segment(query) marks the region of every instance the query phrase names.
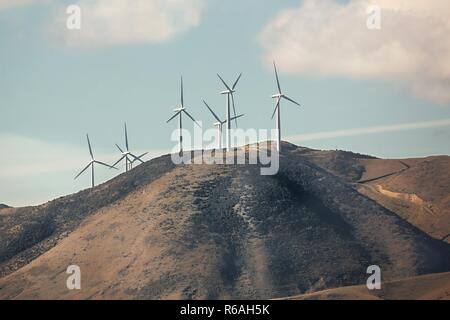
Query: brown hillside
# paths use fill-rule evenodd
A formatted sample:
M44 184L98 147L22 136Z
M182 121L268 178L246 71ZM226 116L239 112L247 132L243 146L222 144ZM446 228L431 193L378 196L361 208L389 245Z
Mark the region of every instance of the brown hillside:
M377 159L340 151L320 151L307 149L306 156L314 163L352 184L361 193L369 197L390 210L396 213L435 238L450 242L450 156L436 156L424 158L406 159ZM342 161L333 161L337 158Z
M413 277L394 281L383 282L381 290L368 290L365 285L345 287L332 289L286 298L290 300L381 300L379 299L388 300L450 300L450 272Z
M284 143L279 172L276 176L261 176L257 165L173 165L169 155L148 162L96 188L58 199L38 207L14 209L7 213L0 213L0 256L4 275L0 280L0 299L50 298L63 299L89 299L246 298L272 298L289 296L324 289L365 283L367 265L376 264L383 269L383 279L390 280L450 270L450 245L430 237L395 214L358 192L344 179L328 172L312 162L308 150ZM67 275L64 270L71 264L79 264L82 274L82 290L69 291L65 286ZM345 154L336 169L341 171L349 154Z

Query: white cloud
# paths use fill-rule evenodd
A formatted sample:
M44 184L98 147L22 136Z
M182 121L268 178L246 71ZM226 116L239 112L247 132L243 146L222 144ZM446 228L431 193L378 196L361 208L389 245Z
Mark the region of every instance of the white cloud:
M67 44L72 46L91 47L115 45L134 43L155 43L167 40L187 30L196 26L200 23L201 16L206 0L85 0L72 1L81 8L81 30L67 30L66 25L67 14L64 7L60 6L55 11L55 20L56 24L52 24L53 31Z
M3 10L5 10L14 7L30 4L35 2L38 0L0 0L0 11Z
M288 73L341 76L356 78L378 79L399 81L415 94L439 103L450 103L450 14L450 6L447 0L351 0L344 4L340 4L333 0L304 0L299 7L282 11L264 28L259 38L265 51L264 58L268 62L275 58L280 69ZM381 30L369 30L366 25L367 17L366 9L372 5L378 5L381 9Z
M356 136L369 134L384 133L400 131L419 129L432 128L446 126L450 126L450 119L442 119L444 120L439 120L418 122L378 126L362 128L356 128L333 131L329 131L313 133L291 136L286 139L293 142L300 142L314 140L318 140L334 138Z
M54 171L56 172L73 169L78 167L89 159L88 155L84 151L84 158L81 150L54 145L32 138L8 134L0 134L0 140L3 150L8 150L8 156L0 159L0 177L26 176L29 175L46 173Z

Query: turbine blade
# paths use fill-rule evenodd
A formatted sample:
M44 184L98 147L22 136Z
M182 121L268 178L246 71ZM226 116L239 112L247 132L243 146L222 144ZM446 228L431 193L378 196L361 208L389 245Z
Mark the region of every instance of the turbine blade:
M233 85L232 88L234 90L242 75L242 71L240 74Z
M146 152L141 155L137 157L137 160L141 161L141 163L143 163L145 162L141 160L142 158L148 154L148 152Z
M135 160L137 160L137 156L133 155L135 154L129 153L130 157L134 159L129 159L127 160L131 163L134 163Z
M118 170L119 169L114 166L109 165L100 161L95 160L94 162L101 165L108 167L112 169L114 169Z
M278 93L281 94L281 88L278 75L276 65L275 66L275 61L273 62L276 78L278 90Z
M277 103L271 118L272 120L274 116L275 114L275 113L279 107L279 105L281 98L278 98L277 101Z
M138 159L140 159L147 155L149 153L147 152L143 153L142 155L138 156Z
M181 107L184 107L184 101L183 86L183 78L181 75Z
M221 122L221 120L219 118L209 106L205 101L204 99L203 101L205 105L209 110L215 118L217 121Z
M87 139L90 155L91 155L91 159L95 159L94 158L90 142L89 136L87 133L86 137L87 135Z
M242 114L235 117L233 117L229 120L235 120L236 119L244 116L244 114Z
M217 75L226 88L231 92L232 90L230 88L218 73Z
M185 110L183 110L186 115L196 124L201 128L201 127L195 119Z
M113 164L112 167L114 167L127 156L125 155L123 155L120 159Z
M182 111L179 111L176 113L168 120L167 121L166 123L168 123L172 120L177 116L178 116L178 114Z
M145 162L140 159L148 153L148 152L145 153L139 156L135 156L134 154L130 153L130 155L135 159L130 162L133 163L136 161L141 161L139 162L143 163Z
M235 125L237 128L237 123L236 112L235 107L234 96L232 92L231 94L231 98L232 102L233 112L235 120Z
M92 164L92 162L90 162L79 174L75 176L74 180L76 179L89 168Z
M282 97L291 102L299 106L302 106L300 104L290 98L286 96L282 96Z
M119 150L121 153L125 153L124 152L117 143L116 145L115 143L115 145Z
M124 126L125 130L125 141L127 152L129 149L128 140L127 129L126 122Z

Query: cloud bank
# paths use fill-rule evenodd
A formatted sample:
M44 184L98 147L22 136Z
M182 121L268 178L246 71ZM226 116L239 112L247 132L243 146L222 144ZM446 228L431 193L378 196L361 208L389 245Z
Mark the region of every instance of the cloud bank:
M206 0L84 0L78 0L72 2L81 8L81 30L70 30L66 28L66 20L68 16L65 11L66 7L61 6L55 11L56 19L56 24L52 26L55 33L68 45L83 47L95 47L139 43L156 43L168 40L175 36L196 26L200 23L202 13Z
M28 5L26 4L31 4L37 1L38 0L0 0L0 11L8 9L19 6Z
M199 25L204 8L207 0L74 0L67 2L55 0L0 0L0 11L20 7L24 8L33 5L45 5L51 13L47 27L48 31L59 40L68 45L76 47L97 47L126 44L141 43L159 43L170 39L175 36ZM70 30L65 26L69 15L66 10L69 5L75 5L79 7L81 12L81 30Z
M379 79L399 82L416 95L443 104L450 104L450 6L447 0L351 0L344 4L331 0L304 0L299 7L281 11L262 31L259 38L264 50L264 58L267 62L276 59L280 69L287 73L371 79ZM381 30L368 30L366 23L369 16L366 11L371 5L378 5L381 10Z
M0 135L0 144L4 150L8 150L8 157L0 157L0 179L9 178L14 178L54 173L58 173L68 171L72 171L74 177L90 160L88 147L75 147L52 143L30 137L4 133ZM94 154L96 159L112 164L122 155L112 148L110 153L104 153L97 152L94 145ZM166 150L159 150L155 149L149 150L138 149L133 151L137 154L141 154L148 151L148 155L144 157L144 161L169 152ZM118 167L122 172L123 165ZM113 175L118 172L112 171Z

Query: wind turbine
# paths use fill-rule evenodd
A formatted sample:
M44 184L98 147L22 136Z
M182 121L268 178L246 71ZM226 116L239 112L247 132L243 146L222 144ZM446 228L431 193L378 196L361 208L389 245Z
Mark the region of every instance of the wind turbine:
M183 147L182 126L182 114L184 113L196 124L200 127L201 127L193 117L187 112L185 107L184 107L183 86L183 77L181 77L181 104L178 108L174 109L175 114L166 122L168 123L173 119L178 116L179 116L179 153L181 154L183 151Z
M126 122L124 125L125 139L125 143L126 151L125 151L117 144L115 144L117 148L118 148L122 155L121 157L113 166L117 165L120 162L124 159L125 159L125 170L127 173L127 171L132 169L132 165L135 161L139 161L142 163L144 163L141 158L147 154L147 152L138 157L129 151L129 147L127 129Z
M230 106L230 97L232 103L234 116L235 118L235 124L237 127L237 124L234 99L234 94L236 86L240 79L242 75L242 73L241 72L231 88L228 85L222 78L219 74L217 74L219 78L226 88L226 90L220 93L226 95L226 121L227 125L226 129L226 142L227 150L228 152L231 148L231 138L230 133L231 127Z
M207 107L214 117L218 122L217 122L213 124L218 130L218 140L217 138L218 144L218 149L222 149L222 130L223 124L227 123L227 120L222 121L214 112L207 103L203 100L204 103L206 107ZM231 121L241 117L245 115L243 114L241 114L241 115L230 118Z
M91 160L87 166L73 179L76 179L90 167L91 167L91 173L92 185L92 189L95 185L94 178L94 166L95 164L99 164L107 167L117 169L116 167L108 165L108 164L95 160L93 154L89 138L88 133L87 135L87 139Z
M281 88L276 67L275 62L273 62L276 78L278 90L277 94L272 95L272 98L277 99L276 105L274 111L272 115L272 120L276 112L277 116L276 120L277 140L277 151L279 152L281 148L281 129L280 108L280 103L282 99L288 100L289 101L299 106L301 105L284 94L283 95Z
M133 163L136 161L141 161L139 162L144 163L141 159L146 155L149 153L147 152L143 153L142 155L138 156L129 163L129 169L132 169L133 167Z

